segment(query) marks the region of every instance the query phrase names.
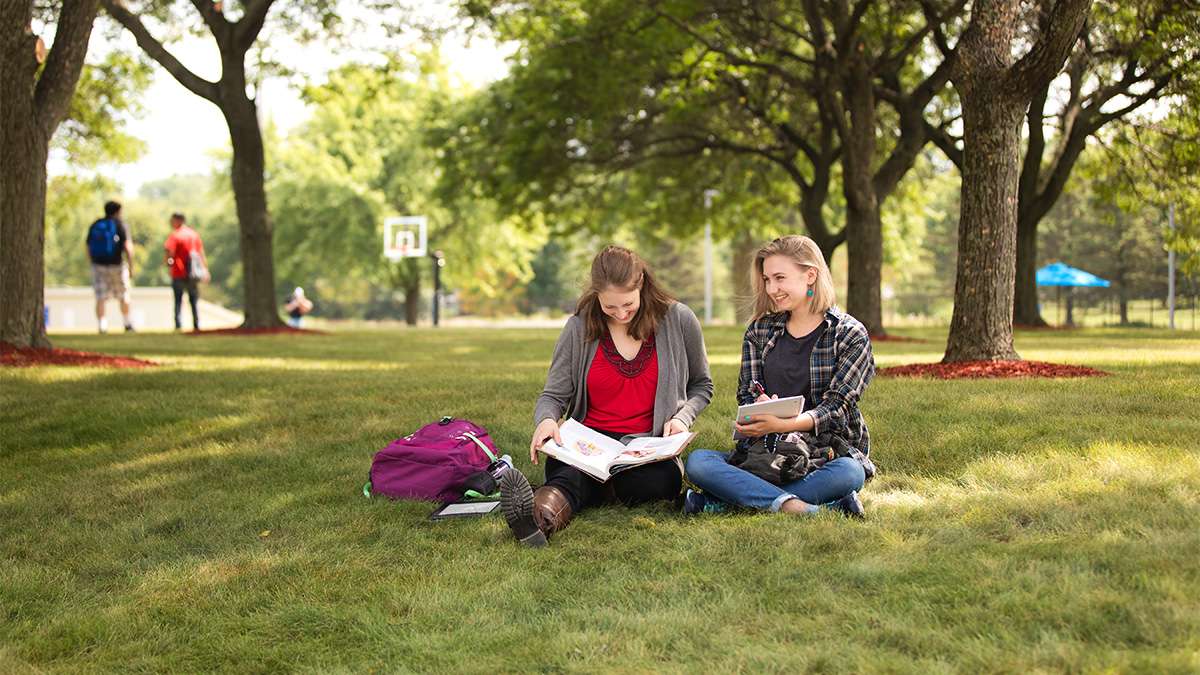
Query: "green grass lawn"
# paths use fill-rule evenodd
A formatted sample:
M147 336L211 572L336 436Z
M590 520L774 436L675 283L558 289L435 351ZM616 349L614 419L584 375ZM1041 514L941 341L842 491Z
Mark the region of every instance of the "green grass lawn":
M1200 666L1200 334L1109 330L1021 333L1017 345L1024 358L1088 365L1112 372L1112 377L1077 380L949 381L877 378L863 403L881 475L863 492L867 521L746 514L684 518L668 508L589 510L541 551L519 548L498 516L466 522L429 522L430 505L363 498L360 492L374 451L442 414L475 419L526 469L531 416L557 332L546 330L422 330L248 338L133 335L59 337L56 345L150 358L163 365L147 370L48 368L0 370L0 665L2 673L53 671L580 671L1197 672ZM715 401L700 418L696 447L727 448L741 331L722 327L706 332L716 385ZM940 359L945 332L905 331L929 342L877 344L879 366Z

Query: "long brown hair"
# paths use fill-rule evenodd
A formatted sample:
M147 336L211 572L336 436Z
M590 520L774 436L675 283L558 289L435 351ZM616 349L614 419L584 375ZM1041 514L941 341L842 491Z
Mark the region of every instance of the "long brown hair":
M639 290L640 307L628 327L628 333L634 340L642 340L655 332L658 324L675 300L673 296L657 284L649 267L636 253L624 247L609 245L596 255L592 262L590 280L578 302L576 312L584 321L588 340L597 340L607 332L606 318L597 295L610 288L623 292Z
M798 266L816 269L817 276L812 288L813 296L808 299L809 311L816 314L822 314L836 303L836 295L830 272L818 245L811 238L800 235L788 235L776 239L760 248L756 253L750 272L753 292L752 303L752 321L777 311L773 302L766 292L763 270L765 259L777 255L787 257Z

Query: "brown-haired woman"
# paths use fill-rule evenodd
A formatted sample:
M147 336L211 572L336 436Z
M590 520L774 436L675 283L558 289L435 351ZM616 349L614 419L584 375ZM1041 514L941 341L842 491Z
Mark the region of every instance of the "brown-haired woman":
M686 432L711 399L713 387L699 321L691 310L658 286L648 265L630 249L608 245L592 261L590 281L557 341L543 392L536 403L529 459L537 465L537 452L550 437L560 442L558 422L564 415L615 439ZM591 505L614 501L630 506L678 497L682 484L682 466L672 459L622 471L603 484L564 462L546 457L545 484L534 491L520 471L507 471L501 481L502 507L509 526L523 543L534 546L544 545L548 536L564 528L573 516Z

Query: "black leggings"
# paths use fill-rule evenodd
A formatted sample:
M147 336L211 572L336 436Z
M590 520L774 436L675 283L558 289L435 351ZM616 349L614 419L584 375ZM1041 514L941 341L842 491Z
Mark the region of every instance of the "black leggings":
M676 499L682 487L682 473L675 459L660 461L624 470L614 475L604 484L578 469L551 457L545 457L545 484L556 487L564 492L575 514L591 506L615 501L628 506L635 506L653 501ZM624 435L600 431L606 435L618 439Z

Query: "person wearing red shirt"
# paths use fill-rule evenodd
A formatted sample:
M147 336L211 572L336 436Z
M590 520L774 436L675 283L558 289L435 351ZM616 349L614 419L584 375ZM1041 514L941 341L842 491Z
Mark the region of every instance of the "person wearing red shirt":
M550 437L560 442L558 422L564 415L613 438L627 442L631 436L670 435L686 432L711 399L713 388L699 322L692 311L658 286L648 265L631 250L609 245L592 262L590 281L557 342L543 392L536 403L534 417L536 427L530 445L530 462L538 464L537 452ZM544 546L548 536L566 527L573 516L591 505L616 501L627 506L678 497L682 484L682 465L674 459L623 470L604 484L553 457L546 457L545 484L533 491L524 475L515 469L507 470L500 480L502 509L509 526L522 544Z
M165 245L165 262L170 271L174 300L174 319L176 331L181 329L181 319L182 297L186 289L192 312L193 330L199 331L198 305L199 299L198 282L209 280L208 267L202 240L196 231L185 224L186 220L182 213L174 213L171 217L172 232L167 239Z

